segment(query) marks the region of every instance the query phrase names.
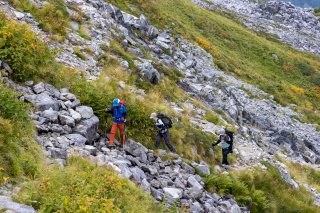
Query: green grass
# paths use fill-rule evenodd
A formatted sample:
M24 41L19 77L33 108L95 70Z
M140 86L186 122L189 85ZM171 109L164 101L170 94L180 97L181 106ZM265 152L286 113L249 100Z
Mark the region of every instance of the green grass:
M320 8L316 8L315 10L314 8L314 13L316 16L320 16Z
M83 60L87 60L87 58L82 52L79 48L74 48L73 50L75 55L79 58Z
M108 168L96 166L88 161L80 158L72 158L68 160L68 164L63 170L57 166L50 166L42 171L41 175L35 180L23 186L18 195L17 201L33 206L38 212L127 212L156 212L167 212L161 204L156 204L153 198L145 193L131 182L126 179L122 178L115 172Z
M306 183L310 186L316 188L319 192L320 190L320 171L318 171L313 168L307 166L292 162L288 161L286 161L282 159L282 162L286 164L287 167L293 178L294 179L301 182Z
M0 103L1 101L0 110L0 187L2 184L2 177L9 177L12 182L14 182L22 176L33 178L37 173L41 165L41 149L35 141L33 137L35 133L33 127L32 122L28 114L30 106L22 102L17 100L18 95L10 89L3 87L0 83Z
M298 110L306 115L306 120L310 122L320 123L320 116L313 110L319 110L320 106L319 97L319 85L317 80L320 76L320 57L311 54L300 52L289 47L288 45L275 41L264 35L260 35L246 28L232 19L225 17L219 13L205 10L195 5L190 0L179 0L175 1L165 0L161 1L151 0L130 0L122 1L108 0L106 1L114 4L123 10L138 15L142 13L148 17L154 25L162 29L170 27L174 34L179 34L199 45L212 54L215 63L221 69L227 72L236 73L237 77L257 86L267 92L273 95L279 103L285 105L293 103L299 105ZM303 93L297 93L291 86L295 86L302 89ZM274 61L272 58L272 54L276 54L280 60Z
M318 212L320 208L313 205L314 197L308 192L302 188L294 189L282 179L277 169L266 162L262 163L268 167L266 171L256 168L252 170L240 171L235 171L228 174L213 174L208 177L205 182L208 190L217 192L220 194L231 194L235 196L237 201L250 207L250 212Z
M213 113L214 112L208 111L204 117L204 119L208 121L217 125L222 125L223 123L220 119L218 115Z
M36 19L39 23L41 28L45 31L49 33L62 35L63 36L67 35L67 30L66 30L69 25L69 19L70 19L64 0L48 0L43 8L37 8L37 6L31 2L27 0L9 0L9 3L19 10L31 13Z
M21 81L28 80L34 76L39 75L42 68L48 65L51 60L53 60L53 57L46 45L42 42L38 40L31 30L29 30L27 25L20 25L13 21L7 21L4 15L0 14L0 60L5 61L10 65L13 70L13 79Z

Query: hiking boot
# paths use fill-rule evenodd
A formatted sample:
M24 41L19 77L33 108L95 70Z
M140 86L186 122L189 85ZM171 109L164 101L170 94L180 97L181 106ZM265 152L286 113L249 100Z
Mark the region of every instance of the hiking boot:
M116 146L113 144L108 144L107 147L108 148L112 150L113 148L114 150Z

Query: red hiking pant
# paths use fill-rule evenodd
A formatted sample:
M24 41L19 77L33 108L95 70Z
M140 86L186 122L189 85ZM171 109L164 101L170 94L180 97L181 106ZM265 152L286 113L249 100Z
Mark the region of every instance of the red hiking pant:
M118 124L114 122L112 122L112 126L110 135L110 139L109 143L111 146L114 142L114 139L116 135L117 131L118 128L120 131L120 135L122 144L125 144L125 125L124 123L120 124Z

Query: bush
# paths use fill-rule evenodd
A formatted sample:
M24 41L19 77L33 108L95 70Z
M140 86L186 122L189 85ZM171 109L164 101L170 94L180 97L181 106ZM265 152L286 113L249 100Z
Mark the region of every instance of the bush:
M39 40L28 28L26 25L20 25L13 21L7 21L3 15L0 15L0 60L7 62L13 70L13 79L21 81L28 80L36 75L40 73L41 68L47 65L53 58L49 50L44 43Z
M20 101L17 101L17 97L15 93L10 90L5 88L0 85L0 102L2 103L0 106L0 169L1 167L0 176L8 176L12 178L16 178L22 175L33 177L36 175L40 165L39 164L41 157L41 150L33 138L34 132L32 123L27 112L29 109L28 105Z
M213 174L208 177L205 182L207 190L215 191L221 194L227 194L229 193L235 196L236 200L240 203L248 205L251 212L317 212L318 208L313 205L314 196L302 188L295 189L283 180L277 168L273 167L268 163L262 162L267 168L266 172L256 168L250 171L249 170L235 171L228 174Z
M291 89L295 94L302 95L304 94L304 89L294 85L293 86L292 84Z
M304 63L299 61L295 63L295 66L301 74L306 76L310 76L314 71L313 67L306 63Z
M23 185L18 197L18 201L32 206L40 212L151 212L165 212L165 209L158 204L155 203L151 196L144 193L132 183L125 179L118 176L115 172L108 168L104 167L99 167L86 160L79 158L70 158L66 167L62 169L57 166L51 166L43 171L38 179L27 184Z

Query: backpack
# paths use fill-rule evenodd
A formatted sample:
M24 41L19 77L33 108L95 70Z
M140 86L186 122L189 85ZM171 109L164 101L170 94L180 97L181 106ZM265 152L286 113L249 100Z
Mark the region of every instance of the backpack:
M233 132L229 130L225 129L225 133L230 139L229 143L232 144L233 142L234 136L234 132Z
M171 118L166 115L162 113L158 113L157 116L158 119L161 119L164 124L166 128L172 128L172 123L173 125Z
M125 105L121 104L118 106L113 108L113 114L114 118L118 119L123 117L123 115L126 111L126 109Z
M119 104L125 106L126 106L126 102L124 100L120 100Z
M231 140L226 142L230 145L229 148L229 152L232 153L233 153L233 146L234 132L233 132L229 130L225 129L226 136L227 135L230 139Z

